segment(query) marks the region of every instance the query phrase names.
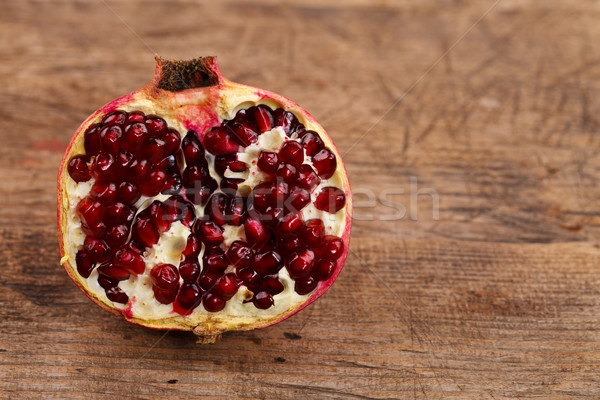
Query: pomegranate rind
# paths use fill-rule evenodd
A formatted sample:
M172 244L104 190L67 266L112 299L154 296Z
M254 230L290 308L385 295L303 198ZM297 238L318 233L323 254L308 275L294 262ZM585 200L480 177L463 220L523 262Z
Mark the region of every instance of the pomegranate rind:
M348 252L352 217L352 198L346 170L339 152L330 137L319 123L305 110L292 101L270 91L229 81L221 75L214 57L204 59L209 64L218 77L218 85L204 88L187 89L177 92L169 92L156 88L161 75L163 61L158 58L154 77L150 84L143 88L111 101L88 117L77 130L68 146L61 163L58 174L58 200L57 215L61 263L70 277L86 296L106 310L122 317L131 323L154 329L192 331L200 337L199 342L207 343L215 341L223 332L250 330L262 328L273 325L286 319L300 311L316 300L328 290L341 272ZM69 200L66 190L70 178L66 167L71 157L84 153L84 132L90 125L99 121L106 114L116 109L133 110L140 110L150 114L169 115L168 123L181 132L192 129L201 134L212 127L219 125L224 118L231 118L237 110L254 104L264 104L283 108L294 113L305 127L318 133L326 146L336 155L341 187L346 197L344 228L341 237L345 245L343 254L337 261L335 270L330 278L319 283L318 287L301 302L280 313L263 317L259 313L246 316L233 316L209 313L194 313L185 317L173 312L170 317L158 319L145 319L134 317L130 309L135 299L134 297L125 309L118 308L111 302L95 294L88 286L87 280L80 276L74 264L75 254L71 254L67 240Z

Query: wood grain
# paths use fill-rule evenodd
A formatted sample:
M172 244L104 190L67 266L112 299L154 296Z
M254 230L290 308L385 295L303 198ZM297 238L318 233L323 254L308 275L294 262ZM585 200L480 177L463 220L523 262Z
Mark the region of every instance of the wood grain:
M0 398L98 398L399 399L491 399L536 398L567 399L600 397L600 123L600 7L596 1L558 1L544 2L503 0L460 41L456 42L492 5L493 1L444 1L396 2L357 0L346 2L296 1L152 2L108 2L151 48L165 58L184 58L212 54L219 56L221 68L230 79L274 90L302 104L325 126L344 155L357 206L349 258L341 277L322 299L294 317L266 330L228 334L216 346L197 346L188 334L154 331L132 326L93 305L70 281L58 263L55 208L55 179L62 152L79 123L97 107L148 82L153 70L153 55L101 1L4 1L0 15L0 253L3 257L0 289ZM398 105L363 138L363 134L405 93ZM380 201L381 197L401 203L404 216ZM430 190L439 201L439 216L435 215ZM448 55L423 75L455 43Z

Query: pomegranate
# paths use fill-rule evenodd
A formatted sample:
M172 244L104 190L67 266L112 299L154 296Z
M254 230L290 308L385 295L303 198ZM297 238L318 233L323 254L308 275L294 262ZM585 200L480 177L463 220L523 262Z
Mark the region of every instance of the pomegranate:
M291 316L313 302L332 285L343 266L348 251L352 205L349 184L342 160L329 136L310 114L289 100L271 92L232 82L222 76L213 56L187 61L157 60L154 78L148 86L112 101L94 113L78 128L65 154L58 174L58 222L62 265L81 290L97 304L135 324L158 329L192 330L205 343L215 342L224 331L264 328Z

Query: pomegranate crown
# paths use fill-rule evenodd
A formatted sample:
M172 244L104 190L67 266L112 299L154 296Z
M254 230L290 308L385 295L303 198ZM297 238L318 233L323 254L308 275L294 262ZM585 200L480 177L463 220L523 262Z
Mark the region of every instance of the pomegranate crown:
M158 89L174 92L190 89L214 86L218 85L221 79L221 75L217 63L217 58L213 56L200 57L190 60L166 60L156 55L156 67L153 82Z

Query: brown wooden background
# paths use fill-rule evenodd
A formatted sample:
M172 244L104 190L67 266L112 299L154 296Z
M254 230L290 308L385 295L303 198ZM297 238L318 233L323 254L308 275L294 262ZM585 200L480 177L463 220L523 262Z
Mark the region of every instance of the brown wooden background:
M336 284L321 300L293 318L263 331L227 334L216 346L196 346L190 334L158 332L132 326L93 305L71 282L60 266L55 225L55 179L62 152L79 123L97 107L148 82L153 71L153 55L101 1L2 1L0 21L0 398L146 398L379 399L419 399L600 398L600 5L594 1L501 1L423 79L419 79L492 5L494 1L300 1L283 5L273 1L109 1L114 10L160 55L174 59L218 54L223 72L233 80L271 89L304 105L328 130L344 155L357 205L349 259ZM395 211L381 203L368 209L369 193L402 203L407 215L399 221L382 220ZM433 218L431 197L422 195L411 205L410 177L418 179L418 190L433 189L439 197L439 219ZM355 143L415 81L417 85L356 147Z

